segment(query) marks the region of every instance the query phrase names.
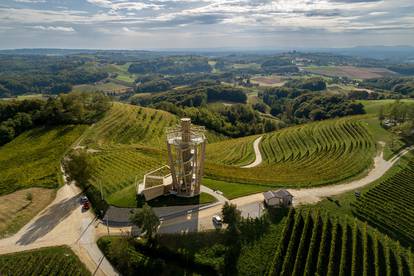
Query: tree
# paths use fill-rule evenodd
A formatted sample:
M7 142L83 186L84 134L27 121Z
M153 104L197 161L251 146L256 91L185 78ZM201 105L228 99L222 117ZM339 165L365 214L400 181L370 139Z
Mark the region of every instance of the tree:
M234 204L230 204L226 201L222 209L223 222L228 224L227 231L226 229L227 237L226 242L229 248L228 249L225 256L225 275L237 275L237 261L239 257L241 250L241 244L240 235L239 224L241 220L241 211L236 208L238 207Z
M10 141L14 138L15 133L13 128L5 125L0 125L0 145L4 144Z
M92 161L88 158L86 150L77 150L79 151L74 151L69 155L68 160L65 164L70 176L71 180L75 180L81 187L85 188L86 184L89 180L91 176L91 169L92 165L91 163Z
M237 226L241 219L241 211L236 208L238 207L234 204L229 204L227 201L222 208L223 222L226 223L231 227Z
M141 210L139 210L135 211L130 217L130 222L142 229L143 232L148 239L152 239L154 234L156 233L157 229L160 224L160 221L158 217L150 206L149 206L146 202Z

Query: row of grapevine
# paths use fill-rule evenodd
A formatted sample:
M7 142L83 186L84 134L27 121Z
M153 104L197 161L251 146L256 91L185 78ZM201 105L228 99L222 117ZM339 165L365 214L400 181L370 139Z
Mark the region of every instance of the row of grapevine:
M372 225L396 239L400 240L405 244L409 245L414 243L414 161L410 161L406 167L394 175L363 194L361 198L353 203L353 210L356 216Z
M319 122L288 128L272 133L264 135L260 145L260 149L263 157L263 162L260 166L248 169L237 167L243 161L241 151L247 151L246 146L251 144L254 137L248 137L236 140L239 151L236 150L236 146L224 146L220 148L220 153L211 156L221 157L224 161L216 161L217 158L207 159L206 173L209 177L221 180L242 183L290 186L288 185L303 186L326 184L340 181L354 176L362 172L372 163L375 147L371 136L360 119L352 117ZM223 141L217 145L225 145ZM337 173L339 168L342 173Z
M366 224L362 226L355 220L353 224L349 223L347 219L332 219L328 217L324 218L319 214L297 212L295 216L291 215L287 222L279 247L276 252L271 267L267 270L269 275L394 275L401 275L414 276L411 265L410 253L396 242L377 232L369 232Z
M23 252L3 255L0 255L0 275L17 275L21 276L30 275L90 275L90 273L68 247L52 247L51 248L47 248Z

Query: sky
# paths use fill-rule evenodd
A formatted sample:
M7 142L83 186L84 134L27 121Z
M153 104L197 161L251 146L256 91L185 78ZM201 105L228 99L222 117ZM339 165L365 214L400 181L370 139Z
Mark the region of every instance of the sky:
M345 47L376 45L414 45L414 0L248 0L147 0L139 1L117 0L0 0L0 49L23 48L66 48L99 49L155 49L204 48L279 49Z

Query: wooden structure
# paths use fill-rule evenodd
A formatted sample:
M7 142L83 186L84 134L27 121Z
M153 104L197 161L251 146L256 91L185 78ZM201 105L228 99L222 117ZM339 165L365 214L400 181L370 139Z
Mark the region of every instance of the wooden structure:
M167 142L168 156L172 179L172 188L171 192L179 196L191 197L199 194L200 190L201 180L203 175L205 154L206 140L204 133L206 128L192 125L190 118L182 118L179 126L167 128Z
M280 190L272 191L268 191L263 193L264 199L266 206L273 207L288 207L292 205L293 197L287 190L281 189Z

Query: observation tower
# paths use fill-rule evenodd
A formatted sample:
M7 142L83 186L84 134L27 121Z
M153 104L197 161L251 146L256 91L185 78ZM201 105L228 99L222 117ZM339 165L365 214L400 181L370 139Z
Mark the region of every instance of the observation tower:
M200 191L201 180L203 175L206 141L205 134L205 128L192 125L190 118L182 118L178 126L166 128L169 165L171 171L172 181L172 188L170 192L176 194L177 196L190 197L198 195Z

